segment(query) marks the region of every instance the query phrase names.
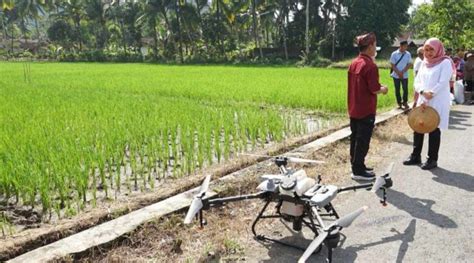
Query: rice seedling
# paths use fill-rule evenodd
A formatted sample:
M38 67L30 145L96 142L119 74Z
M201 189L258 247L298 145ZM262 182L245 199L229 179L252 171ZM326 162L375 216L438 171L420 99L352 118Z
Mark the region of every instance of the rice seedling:
M41 208L44 216L72 214L88 205L95 205L100 199L117 198L122 192L144 191L155 188L156 180L193 174L196 170L231 158L233 154L261 148L268 143L303 134L307 131L302 115L294 113L296 109L303 111L307 109L343 113L346 107L346 70L279 68L248 68L209 66L199 67L174 67L140 64L86 64L32 63L27 68L24 64L0 62L2 76L9 76L0 80L0 198L10 203ZM379 103L382 107L390 105L395 101L392 95L380 99ZM30 67L41 74L35 75L35 82L23 81L30 78Z

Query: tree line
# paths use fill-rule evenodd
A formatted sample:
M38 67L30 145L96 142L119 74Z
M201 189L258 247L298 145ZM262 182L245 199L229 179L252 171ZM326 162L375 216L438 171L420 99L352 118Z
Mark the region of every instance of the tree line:
M162 59L183 62L195 60L201 61L263 58L272 56L287 60L301 55L331 58L340 58L356 52L353 43L354 36L363 32L376 31L380 46L389 46L410 19L408 11L411 0L0 0L0 27L4 41L10 39L13 47L13 39L20 39L24 41L35 39L47 40L51 51L69 53L91 53L100 57L106 52L127 56L141 56L146 47L149 59L158 60Z

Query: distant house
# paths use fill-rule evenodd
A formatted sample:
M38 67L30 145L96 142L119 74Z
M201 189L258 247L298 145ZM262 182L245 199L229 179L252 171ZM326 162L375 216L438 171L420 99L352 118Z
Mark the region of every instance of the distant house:
M36 53L42 49L46 49L48 46L48 42L43 40L31 39L25 40L27 39L18 39L19 45L20 50L31 51L29 52Z
M416 53L417 49L423 45L426 40L426 39L422 38L418 39L411 36L414 35L410 32L400 34L397 38L395 38L390 46L386 48L382 49L382 53L381 55L388 58L392 52L399 48L399 43L405 39L408 43L408 51L412 54L412 58Z
M391 46L393 48L398 48L399 46L400 41L406 40L408 42L409 46L409 48L416 48L422 46L426 40L427 39L421 38L419 39L413 38L413 33L409 32L405 32L405 33L400 34L393 42Z
M413 49L412 48L416 49L419 47L423 46L423 45L426 40L427 39L409 39L407 40L409 48L409 49ZM399 47L399 43L404 39L398 39L398 38L394 40L391 46L391 48L393 48L395 49Z

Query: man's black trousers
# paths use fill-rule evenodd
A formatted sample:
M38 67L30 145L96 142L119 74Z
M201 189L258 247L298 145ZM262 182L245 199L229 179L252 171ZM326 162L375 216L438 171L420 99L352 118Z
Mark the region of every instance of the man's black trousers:
M437 129L430 133L429 134L428 158L428 162L437 161L438 159L438 154L440 146L440 140L441 132L439 128L437 128ZM421 159L421 153L423 145L424 138L424 134L422 134L414 132L414 139L413 150L411 158L414 159Z
M408 101L408 79L404 79L392 78L394 79L395 93L397 101L398 105L409 102ZM403 91L403 100L400 92L400 84L401 84Z
M350 142L351 140L350 151L352 170L353 174L362 174L366 170L365 162L365 158L368 152L369 148L370 141L374 127L375 119L375 115L370 115L361 119L350 118L350 125L351 131Z

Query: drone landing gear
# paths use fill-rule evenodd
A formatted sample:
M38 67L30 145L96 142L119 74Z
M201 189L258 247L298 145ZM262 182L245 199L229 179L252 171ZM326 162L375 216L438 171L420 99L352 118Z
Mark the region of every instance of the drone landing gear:
M383 206L387 206L386 200L387 198L386 193L386 189L381 189L383 190L382 193L382 200L381 198L380 202Z
M327 214L320 214L320 216L333 216L337 219L339 219L339 216L335 209L331 203L328 203L325 207L324 205L325 211L326 209Z
M327 262L330 263L332 262L332 253L333 249L337 247L339 243L340 239L340 234L338 230L337 232L329 234L325 241L324 242L326 245L328 251L327 258Z
M260 234L257 234L256 230L256 226L258 222L262 219L279 218L285 219L285 216L281 214L264 215L265 212L272 200L267 200L257 217L254 221L251 228L254 235L255 239L262 241L267 241L279 244L297 249L304 251L308 248L303 247L290 243L286 242ZM306 207L305 212L302 216L293 218L293 230L297 231L301 231L303 224L307 227L317 236L318 234L318 227L320 227L313 219L313 215L311 211L311 207ZM339 233L329 236L330 240L327 241L331 243L326 244L328 248L328 261L331 262L332 258L332 249L336 247L338 242L340 238ZM339 217L333 206L329 203L325 208L328 213L323 215L328 216L333 216L339 219ZM320 245L318 248L313 254L318 254L321 250L323 245ZM305 215L308 217L309 221L304 219Z

